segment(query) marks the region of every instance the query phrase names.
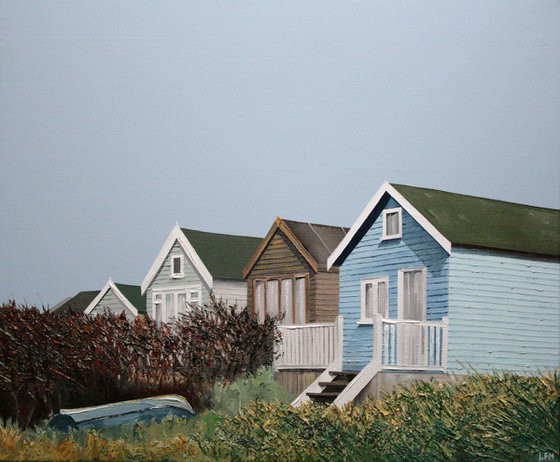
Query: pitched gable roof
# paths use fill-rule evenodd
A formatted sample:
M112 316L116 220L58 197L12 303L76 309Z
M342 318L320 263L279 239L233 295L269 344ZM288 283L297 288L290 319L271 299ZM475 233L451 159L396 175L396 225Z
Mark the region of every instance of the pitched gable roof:
M212 289L214 278L243 280L242 270L252 254L259 245L261 238L213 233L183 228L176 225L171 231L141 285L141 292L145 292L164 262L173 246L177 241L207 286Z
M327 260L330 255L347 233L350 228L335 226L294 221L290 220L283 220L288 226L304 246L313 256L318 263L322 266L326 265Z
M277 230L281 230L315 272L326 267L327 258L334 249L347 233L349 228L288 220L277 217L274 223L245 268L243 274L246 279L249 274L265 250Z
M146 313L146 297L141 295L139 286L114 283L110 277L110 279L101 290L100 290L84 311L84 314L88 314L92 312L100 302L109 290L113 290L116 296L135 317L139 314Z
M454 245L486 248L552 256L560 256L560 210L551 209L485 198L405 185L393 184L395 188Z
M48 311L53 312L62 313L66 312L71 311L78 313L83 313L88 306L91 302L97 295L99 291L82 291L71 297L66 298L54 306Z
M243 279L243 269L261 242L261 238L205 232L191 229L180 228L208 270L214 278L221 279Z
M560 210L550 209L424 188L389 183L385 182L366 206L344 239L328 259L328 267L341 264L372 223L372 219L379 211L377 207L387 194L392 197L450 254L452 246L473 247L556 257L560 256Z
M141 287L136 285L132 285L117 283L115 285L126 299L136 308L139 314L144 314L147 312L146 305L146 296L141 294Z

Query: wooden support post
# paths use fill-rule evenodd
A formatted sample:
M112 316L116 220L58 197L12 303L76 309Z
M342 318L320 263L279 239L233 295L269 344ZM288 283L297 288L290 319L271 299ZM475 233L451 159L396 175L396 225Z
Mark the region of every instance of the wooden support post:
M447 359L448 351L448 317L443 317L442 321L443 325L441 352L441 367L445 370L447 370L447 366L448 358Z
M382 315L378 313L373 315L373 360L375 365L381 366L382 360Z
M336 327L336 363L342 367L343 355L343 331L344 327L343 322L343 318L340 314L336 319L335 323Z

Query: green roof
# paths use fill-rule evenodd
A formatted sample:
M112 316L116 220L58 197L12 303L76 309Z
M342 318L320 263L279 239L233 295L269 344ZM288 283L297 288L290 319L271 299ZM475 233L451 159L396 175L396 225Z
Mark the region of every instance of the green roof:
M71 311L78 313L83 313L88 306L98 294L100 292L98 291L83 291L58 303L50 309L51 312L55 312L61 313Z
M262 238L212 233L182 228L183 232L214 279L234 279L243 280L243 270L261 242Z
M146 295L142 295L140 286L115 283L115 285L128 301L137 309L139 314L146 313Z
M559 257L560 253L560 210L532 206L484 198L404 185L391 184L401 194L454 245L459 246L486 248Z

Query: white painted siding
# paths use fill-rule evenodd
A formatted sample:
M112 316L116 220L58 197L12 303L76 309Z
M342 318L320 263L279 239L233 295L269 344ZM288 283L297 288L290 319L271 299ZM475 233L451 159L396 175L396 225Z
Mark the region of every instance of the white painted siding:
M547 368L556 368L560 366L560 266L558 262L535 259L502 253L467 249L453 248L450 259L449 282L449 370L456 372L463 372L470 367L478 371L507 370L518 372L533 372Z
M247 304L247 283L244 281L222 280L214 280L214 287L213 292L216 298L218 299L222 298L228 305L233 305L237 304L240 309L245 308Z
M210 290L192 264L178 242L175 242L156 275L146 290L147 299L146 300L148 316L153 317L152 293L153 289L161 289L186 290L190 288L196 288L201 287L202 297L201 303L205 304L210 302ZM171 271L172 257L183 256L183 267L184 277L180 278L171 278Z
M119 298L116 295L112 288L109 289L92 311L91 314L94 315L99 313L107 309L113 313L117 315L121 314L124 309L126 315L129 320L134 320L135 317Z

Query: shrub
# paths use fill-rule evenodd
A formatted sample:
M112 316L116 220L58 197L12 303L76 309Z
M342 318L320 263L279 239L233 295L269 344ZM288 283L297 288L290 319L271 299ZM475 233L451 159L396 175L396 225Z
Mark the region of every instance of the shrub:
M131 324L124 315L115 316L107 312L94 317L73 313L41 312L35 308L19 307L13 302L0 306L0 416L3 420L14 419L21 427L28 427L63 407L77 407L166 393L177 393L186 397L197 410L207 407L213 385L219 379L229 383L240 374L253 373L261 366L272 362L275 341L278 335L273 318L267 318L260 324L248 311L226 306L222 301L214 301L208 306L194 307L173 325L158 325L146 317L139 317Z

